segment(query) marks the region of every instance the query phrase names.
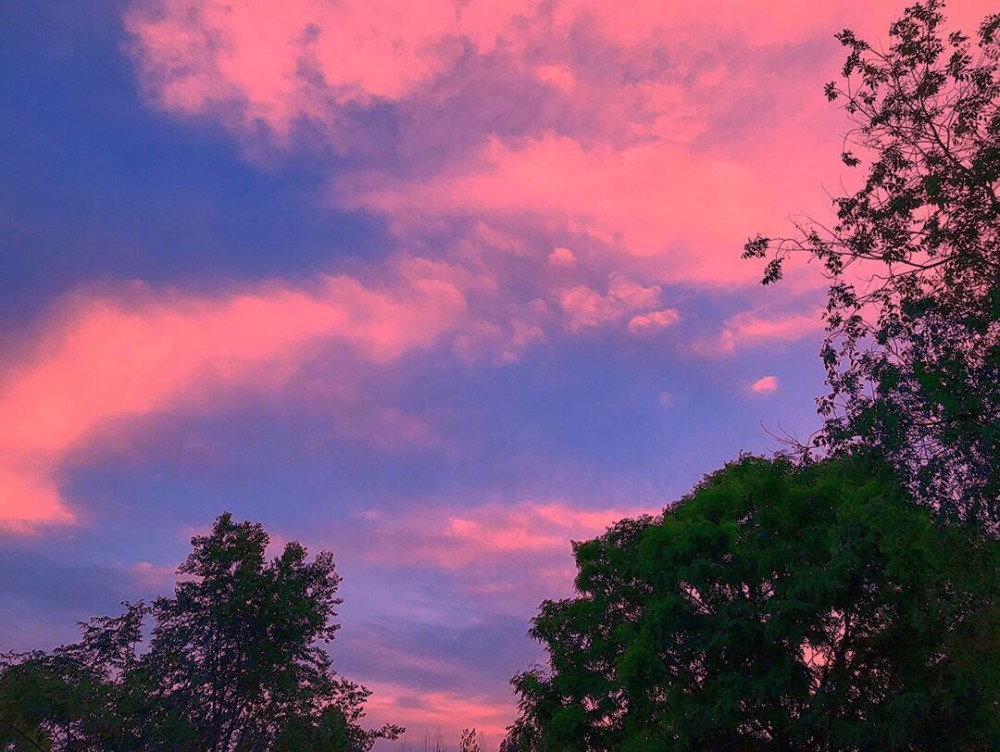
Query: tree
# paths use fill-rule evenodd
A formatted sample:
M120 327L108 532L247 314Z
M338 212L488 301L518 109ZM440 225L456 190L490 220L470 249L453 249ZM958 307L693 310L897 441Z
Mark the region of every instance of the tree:
M136 718L135 691L124 680L135 664L135 650L141 639L142 620L147 611L144 604L122 603L126 611L119 617L98 617L82 625L81 642L58 648L49 654L39 651L23 654L5 654L0 661L0 749L49 750L134 749L134 736L128 719Z
M102 750L189 750L227 752L247 750L328 750L366 752L378 738L394 739L403 729L390 725L374 731L360 727L367 690L336 675L322 643L331 641L339 625L333 624L340 580L328 551L309 560L305 548L295 541L286 545L280 555L268 562L265 551L270 539L259 524L236 523L227 512L216 520L210 535L192 538L193 551L177 571L188 578L177 584L173 597L159 597L151 604L126 604L122 617L97 618L84 625L81 642L54 651L9 657L0 668L0 719L3 723L2 749ZM143 625L148 616L153 624L148 650L139 653Z
M935 524L930 510L912 503L889 469L873 459L849 458L797 465L787 459L741 458L708 478L660 516L622 520L596 540L574 544L577 597L543 603L530 633L548 649L548 668L535 667L512 680L521 700L521 715L503 749L539 752L659 750L986 750L1000 742L995 703L1000 694L997 631L998 544L973 526Z
M484 744L482 735L477 733L475 728L464 728L461 732L459 747L459 752L484 752Z
M822 352L830 392L818 402L825 426L817 442L838 453L858 444L880 449L893 464L916 496L952 519L976 520L996 532L1000 523L1000 248L1000 13L984 20L974 42L959 32L946 35L942 0L927 0L911 6L891 28L889 49L881 50L846 30L836 37L848 49L842 84L827 84L828 99L841 102L856 127L848 134L842 160L849 168L868 168L861 189L835 200L836 222L832 229L813 219L798 224L799 235L789 238L757 237L746 244L744 257L770 258L762 281L767 285L781 278L783 261L798 252L819 260L831 280L825 316L827 335Z

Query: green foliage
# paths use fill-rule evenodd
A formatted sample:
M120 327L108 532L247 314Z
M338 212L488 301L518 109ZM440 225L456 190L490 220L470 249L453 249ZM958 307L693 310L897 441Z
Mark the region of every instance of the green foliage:
M789 460L746 457L713 475L658 518L623 520L598 539L575 544L577 598L544 602L530 633L548 649L549 669L535 668L514 678L522 713L503 749L539 752L659 750L985 750L999 742L997 623L998 548L975 527L940 526L896 484L889 469L871 461L848 458L798 466Z
M1000 217L1000 14L987 17L974 40L960 33L945 34L941 0L913 4L890 29L890 44L884 52L846 30L837 36L849 53L842 72L845 82L826 85L827 98L841 103L856 127L846 138L858 151L844 150L843 164L868 170L860 190L834 200L838 216L832 229L815 220L800 224L797 238L756 238L746 244L743 257L769 259L762 280L766 285L781 279L783 261L798 251L819 260L831 279L826 312L827 337L822 352L830 392L819 403L826 427L818 442L842 452L859 443L879 449L888 457L916 496L951 518L976 520L996 532L1000 517Z
M82 641L51 652L7 656L0 668L0 750L142 751L333 750L340 752L367 752L379 738L393 739L403 730L391 725L371 732L360 726L368 690L336 676L322 643L331 641L338 627L334 622L339 582L330 553L322 552L311 560L298 542L288 543L281 554L269 562L264 553L270 539L260 525L234 522L228 512L217 519L210 535L193 538L193 550L178 572L187 578L176 586L173 597L159 597L151 605L126 603L122 616L97 618L82 626ZM145 618L154 622L148 651L138 652Z

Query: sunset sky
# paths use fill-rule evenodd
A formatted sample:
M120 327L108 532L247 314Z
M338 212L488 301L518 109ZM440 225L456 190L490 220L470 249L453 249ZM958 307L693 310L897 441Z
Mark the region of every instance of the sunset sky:
M777 449L768 431L806 438L818 426L813 399L824 390L818 358L824 281L813 266L794 266L778 288L760 288L760 264L738 259L748 235L791 234L796 215L829 219L829 199L858 180L838 159L849 120L823 97L822 84L838 76L844 54L832 34L846 26L879 40L902 10L902 0L674 0L3 0L0 80L0 649L48 648L76 638L75 621L115 611L117 601L166 593L191 539L223 511L264 523L277 545L291 539L334 552L343 583L342 629L331 648L338 670L373 689L369 717L453 736L474 725L496 743L514 714L508 678L542 656L524 634L540 600L569 593L573 570L569 540L592 537L621 516L658 510L738 452ZM971 31L996 0L963 0L948 11L952 24Z

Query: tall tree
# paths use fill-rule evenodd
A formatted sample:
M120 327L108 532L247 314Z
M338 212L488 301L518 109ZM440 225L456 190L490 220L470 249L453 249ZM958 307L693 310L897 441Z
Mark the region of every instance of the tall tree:
M45 749L73 751L156 750L231 752L297 749L366 752L379 738L394 739L403 729L391 725L368 731L360 725L369 691L336 675L322 643L331 641L339 625L333 622L340 580L328 551L309 559L303 545L288 542L281 554L269 561L265 552L270 539L260 524L235 522L228 513L218 517L209 535L192 538L193 550L178 572L186 578L176 585L173 597L159 597L151 604L128 604L122 617L95 619L84 625L81 642L48 653L8 656L0 671L0 737L5 749ZM147 615L153 622L150 644L144 653L138 649Z
M835 200L836 221L832 228L817 220L801 223L798 236L784 238L756 237L746 245L744 257L769 258L763 280L766 285L781 278L783 261L796 252L818 258L831 278L826 312L827 336L822 352L830 392L819 403L826 427L819 441L839 452L859 443L883 450L917 496L952 518L976 519L997 532L1000 515L1000 198L1000 14L986 17L974 40L959 32L946 34L942 0L927 0L911 6L890 29L890 44L883 50L846 30L837 36L848 52L841 83L827 84L827 97L841 103L854 124L841 159L849 167L867 170L861 189Z
M936 525L929 510L913 504L887 467L867 459L845 459L799 466L787 460L746 457L711 476L661 516L624 520L595 540L574 544L577 597L543 603L530 633L547 648L549 664L514 677L523 711L503 749L557 752L728 750L803 752L862 750L982 750L998 748L1000 728L994 705L1000 693L997 635L998 544L974 526Z

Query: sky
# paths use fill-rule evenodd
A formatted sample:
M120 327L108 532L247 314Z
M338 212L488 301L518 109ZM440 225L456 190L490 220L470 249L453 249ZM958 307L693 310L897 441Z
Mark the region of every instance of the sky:
M838 159L850 122L821 92L844 62L833 33L847 26L877 41L903 9L900 1L546 0L0 0L0 604L0 649L50 648L76 638L75 621L115 611L117 602L168 592L190 542L224 510L266 525L276 549L288 539L333 552L343 580L339 634L330 647L338 671L370 687L369 720L405 724L413 738L475 726L495 745L515 712L508 679L544 656L525 634L541 600L572 593L571 541L593 537L622 516L658 511L739 452L773 452L783 432L805 440L817 427L824 280L813 265L795 264L779 287L760 287L760 263L739 260L744 241L757 233L788 237L801 217L830 218L830 200L858 180ZM989 0L966 0L950 8L952 24L970 30L991 9Z

